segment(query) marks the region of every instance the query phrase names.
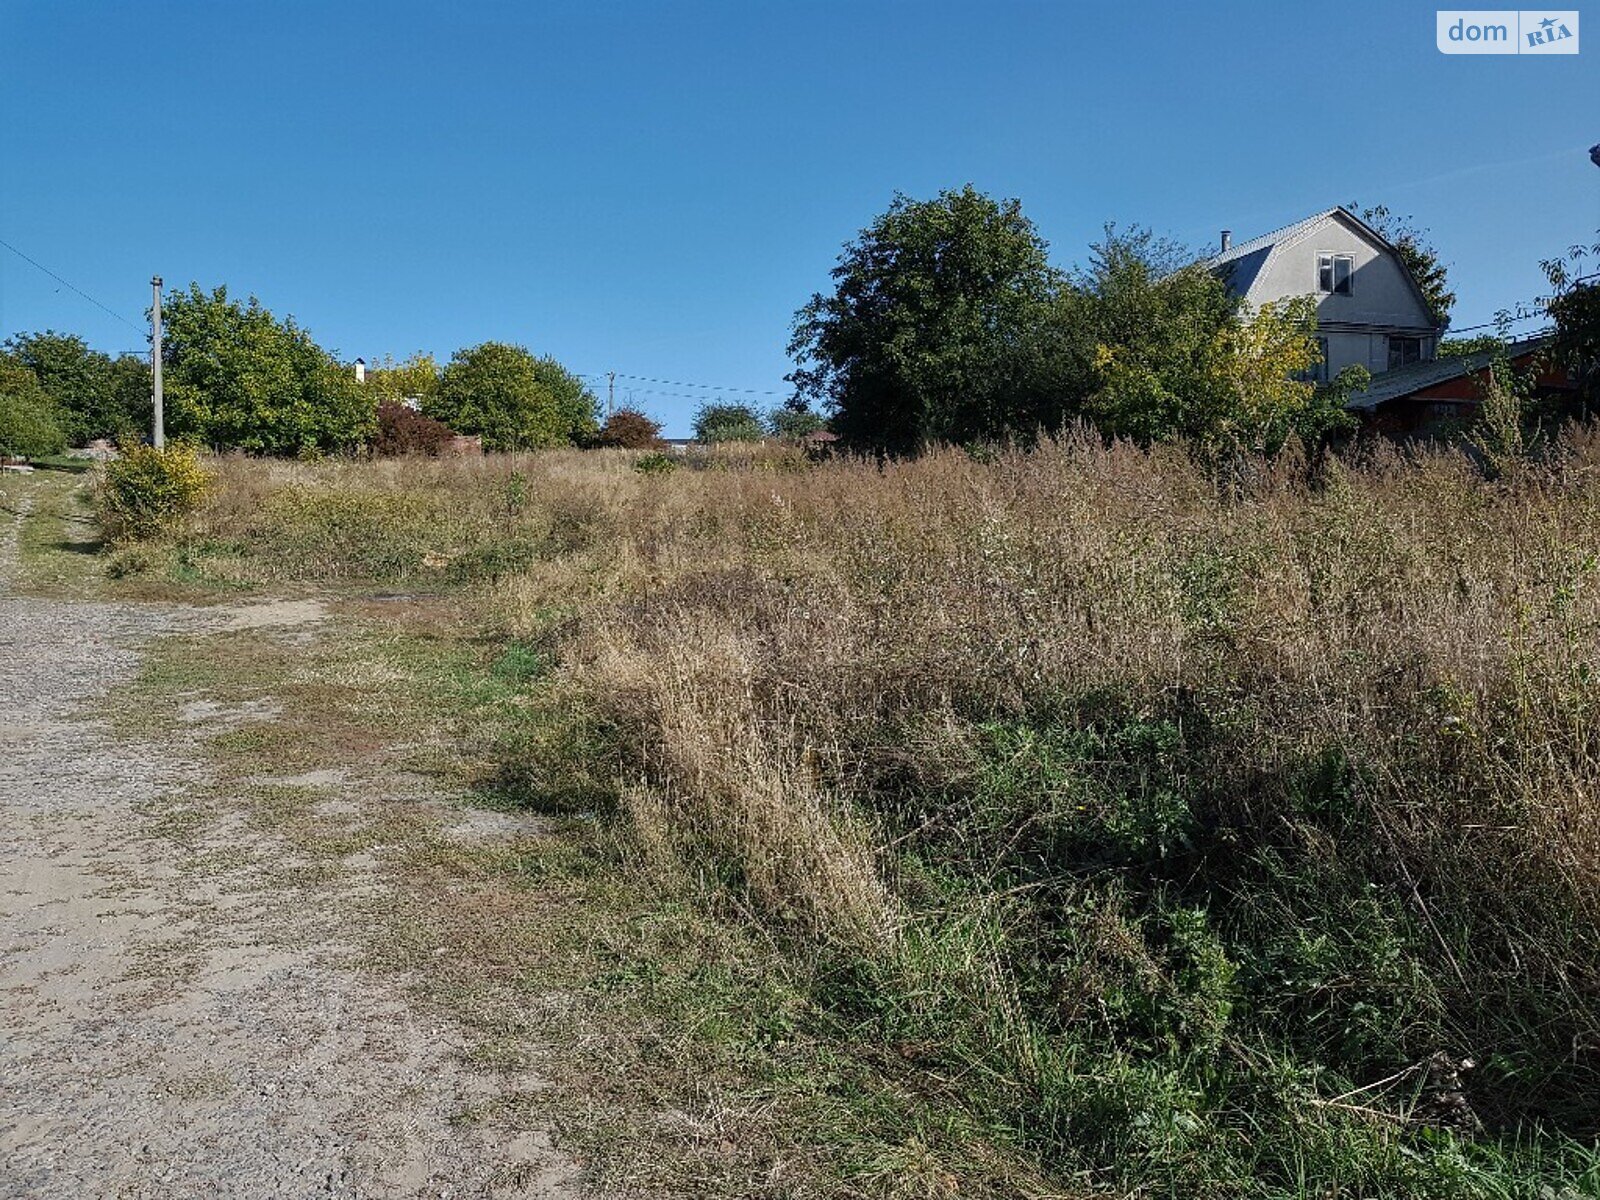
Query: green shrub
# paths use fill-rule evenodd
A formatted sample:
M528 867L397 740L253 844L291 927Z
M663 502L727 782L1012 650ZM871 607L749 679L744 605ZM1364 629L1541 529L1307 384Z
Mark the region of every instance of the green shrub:
M671 455L659 452L652 452L641 457L634 464L634 470L641 474L669 474L677 468L677 462Z
M59 410L38 385L32 374L9 358L0 357L0 459L12 457L35 457L57 454L66 447Z
M190 445L174 444L161 448L136 443L125 446L120 457L107 463L99 481L96 498L96 516L107 539L115 543L154 536L193 511L211 488L213 477L201 464L197 453Z

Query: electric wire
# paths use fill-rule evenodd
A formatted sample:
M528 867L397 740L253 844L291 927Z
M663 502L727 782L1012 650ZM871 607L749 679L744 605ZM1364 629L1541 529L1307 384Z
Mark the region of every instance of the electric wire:
M0 245L112 317L138 332L144 332L142 327L111 308L5 240L0 239Z

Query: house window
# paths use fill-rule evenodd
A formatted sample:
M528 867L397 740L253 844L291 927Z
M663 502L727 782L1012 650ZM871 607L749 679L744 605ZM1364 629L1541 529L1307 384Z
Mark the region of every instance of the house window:
M1328 339L1324 337L1316 337L1318 360L1295 378L1302 382L1308 382L1320 385L1326 384L1329 378L1328 357L1329 352Z
M1319 291L1328 294L1350 295L1352 290L1353 255L1319 254L1318 260Z
M1388 340L1388 368L1393 369L1422 361L1422 337L1390 336Z

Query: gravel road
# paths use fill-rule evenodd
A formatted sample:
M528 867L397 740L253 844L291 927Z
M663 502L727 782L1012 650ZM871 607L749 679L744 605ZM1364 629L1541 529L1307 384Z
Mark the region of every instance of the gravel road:
M539 1133L505 1133L452 1119L495 1094L496 1080L464 1065L455 1035L412 1010L392 983L351 969L335 905L307 905L256 881L275 848L264 836L230 835L236 865L198 877L182 869L179 847L148 832L150 806L207 781L189 740L176 730L170 742L129 745L85 713L135 674L143 646L169 633L229 625L227 612L35 598L14 592L17 522L0 511L0 1197L39 1200L99 1198L578 1196L577 1171Z

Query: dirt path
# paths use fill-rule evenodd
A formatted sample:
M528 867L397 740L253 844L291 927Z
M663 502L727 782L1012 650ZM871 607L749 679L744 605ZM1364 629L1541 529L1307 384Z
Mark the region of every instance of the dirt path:
M188 732L157 744L119 742L84 711L133 677L144 645L169 633L258 622L262 615L32 598L14 593L18 523L0 514L0 812L0 1197L57 1198L577 1196L576 1171L537 1133L508 1134L456 1120L497 1086L462 1063L457 1039L411 1010L392 983L353 971L337 904L298 904L292 891L265 881L279 850L268 837L226 820L208 834L229 865L200 877L182 869L174 843L149 835L151 806L208 782ZM345 887L382 887L377 877L356 870ZM316 612L298 609L281 619L314 622Z

